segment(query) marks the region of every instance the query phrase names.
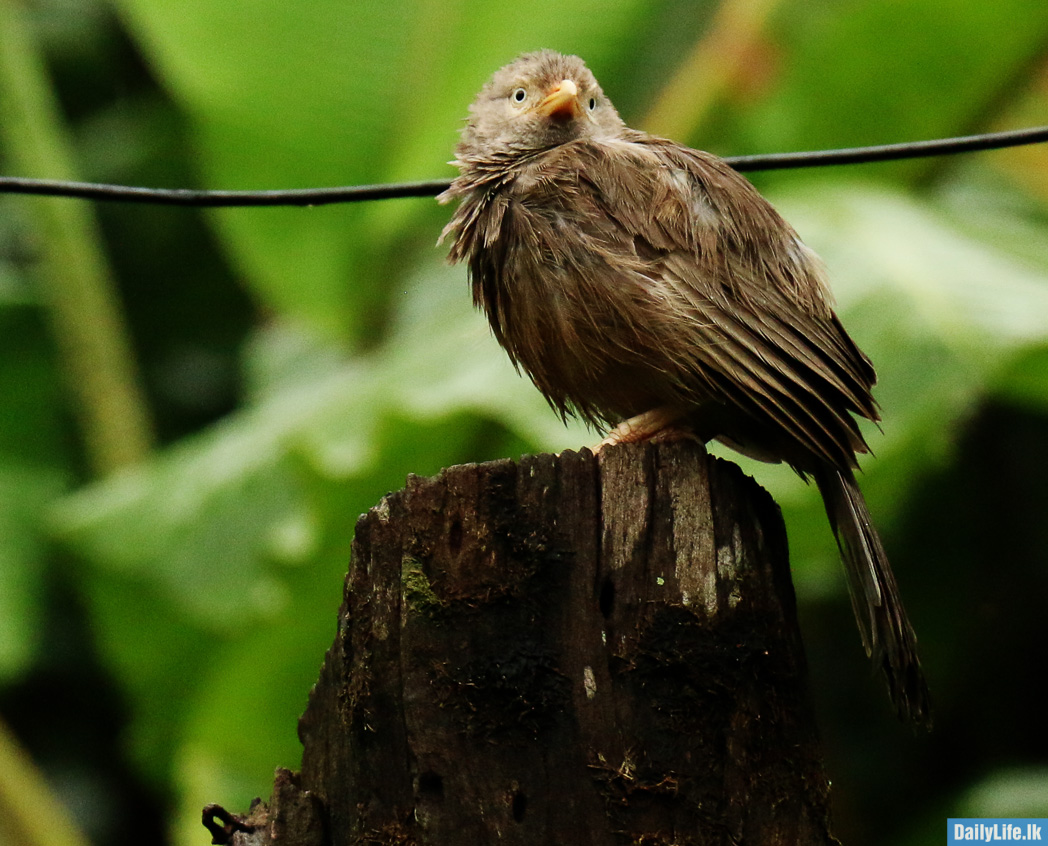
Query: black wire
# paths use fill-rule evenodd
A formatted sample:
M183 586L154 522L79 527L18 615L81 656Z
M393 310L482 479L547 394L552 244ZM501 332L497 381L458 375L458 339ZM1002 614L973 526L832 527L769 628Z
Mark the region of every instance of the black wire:
M29 178L0 176L0 193L40 195L131 203L201 207L309 206L395 198L435 196L450 186L450 180L438 180L329 188L249 191L222 191L152 188ZM819 151L727 157L725 161L739 171L773 170L888 161L1004 148L1048 141L1048 126L1002 132L908 143Z
M770 170L820 166L878 162L980 151L1048 142L1048 126L1009 131L916 142L821 151L730 157L725 159L736 169L742 171Z
M147 204L202 207L301 206L313 206L390 198L435 196L450 185L450 180L439 180L330 188L248 191L224 191L151 188L93 183L0 176L0 193L27 194Z

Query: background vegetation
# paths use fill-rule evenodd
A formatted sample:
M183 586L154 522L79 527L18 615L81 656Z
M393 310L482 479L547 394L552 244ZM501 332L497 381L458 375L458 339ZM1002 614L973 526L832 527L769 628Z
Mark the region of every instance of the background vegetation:
M450 211L424 198L336 208L210 212L0 197L0 821L0 840L28 844L206 843L198 812L207 801L243 810L254 795L268 795L274 766L297 766L296 723L332 632L355 518L405 479L456 463L592 444L594 433L562 427L531 386L515 375L470 304L463 269L445 267L434 242ZM628 122L725 155L891 142L1048 123L1048 5L1041 0L846 0L842 2L642 0L408 0L398 3L262 0L0 0L0 172L136 184L243 189L317 186L443 177L468 103L492 71L526 49L549 47L584 56ZM843 843L940 843L947 815L1048 816L1048 740L1042 696L1048 570L1048 149L1041 147L937 160L753 176L829 265L844 322L878 365L884 422L863 480L914 619L937 706L936 732L916 737L892 718L880 680L869 676L818 497L780 468L746 465L783 506Z

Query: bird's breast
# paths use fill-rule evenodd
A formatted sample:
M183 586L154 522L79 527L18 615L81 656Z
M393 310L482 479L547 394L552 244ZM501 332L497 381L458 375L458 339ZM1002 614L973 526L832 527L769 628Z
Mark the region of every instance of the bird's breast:
M644 411L656 404L662 378L652 354L651 323L642 318L654 300L651 286L657 282L644 274L644 263L615 240L606 218L578 185L569 181L558 185L539 179L492 202L485 213L498 223L480 221L480 229L496 233L486 248L474 252L470 264L475 302L484 309L497 339L555 407L562 411L575 410L593 421L612 421Z

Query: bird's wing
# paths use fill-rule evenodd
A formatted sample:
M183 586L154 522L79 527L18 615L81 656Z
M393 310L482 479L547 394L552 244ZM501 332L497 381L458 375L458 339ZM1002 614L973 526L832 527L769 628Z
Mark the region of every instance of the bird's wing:
M804 452L780 456L796 466L807 456L842 466L854 465L854 453L867 450L851 412L876 421L878 413L870 392L876 378L871 364L844 331L831 307L819 259L801 243L795 232L743 177L718 158L636 132L605 151L593 144L588 153L603 160L578 172L587 176L621 240L613 248L645 260L647 278L642 280L667 307L657 311L667 316L651 325L656 341L683 390L708 397L711 385L727 408L743 412L755 432L785 433Z

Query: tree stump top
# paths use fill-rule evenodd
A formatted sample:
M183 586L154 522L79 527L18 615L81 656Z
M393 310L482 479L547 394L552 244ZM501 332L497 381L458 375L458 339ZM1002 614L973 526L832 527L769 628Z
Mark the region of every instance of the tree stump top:
M809 701L781 516L771 499L733 465L710 457L698 444L621 445L594 456L586 450L449 468L433 479L414 478L359 519L336 636L299 727L305 753L290 807L307 795L319 827L312 842L336 844L675 844L834 844L828 829L828 793ZM282 843L298 843L285 828Z

